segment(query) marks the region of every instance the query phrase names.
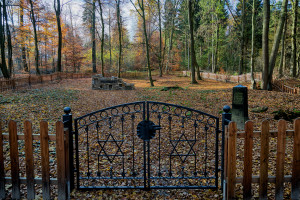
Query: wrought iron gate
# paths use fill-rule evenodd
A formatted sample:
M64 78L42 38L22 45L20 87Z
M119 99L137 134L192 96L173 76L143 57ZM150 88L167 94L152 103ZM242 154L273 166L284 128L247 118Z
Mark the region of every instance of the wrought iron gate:
M107 108L91 113L75 119L75 132L77 187L79 189L115 189L138 188L144 189L157 188L163 189L194 188L217 188L218 184L218 150L219 118L194 109L166 103L147 101L124 104Z

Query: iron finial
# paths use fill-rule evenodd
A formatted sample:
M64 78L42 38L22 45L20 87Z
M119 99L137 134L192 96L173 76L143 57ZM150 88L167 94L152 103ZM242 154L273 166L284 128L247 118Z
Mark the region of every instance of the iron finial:
M223 111L226 113L229 113L231 109L230 106L226 105L223 107Z
M65 107L64 110L65 114L68 114L66 115L70 114L71 110L71 108L69 107Z

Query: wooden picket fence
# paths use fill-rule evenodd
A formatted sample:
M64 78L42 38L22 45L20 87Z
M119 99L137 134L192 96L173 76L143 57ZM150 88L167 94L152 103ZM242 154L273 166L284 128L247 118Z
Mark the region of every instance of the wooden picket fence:
M279 91L291 94L300 94L300 88L298 87L291 87L284 84L283 82L279 81L274 81L272 84L274 89Z
M69 136L68 129L64 129L64 126L62 122L56 122L56 134L48 134L48 122L44 121L40 121L40 134L33 134L32 125L30 121L25 121L24 126L24 134L19 134L17 131L17 123L14 121L9 121L8 128L9 133L2 133L1 120L0 122L0 199L4 199L7 198L7 193L11 193L11 199L21 199L20 184L25 184L27 188L27 199L35 199L36 192L35 189L35 184L38 184L42 186L42 195L43 199L53 199L50 195L50 185L57 185L58 189L57 194L57 199L67 199L69 195L70 190L69 179L70 181L69 168L69 150L68 146ZM40 154L42 169L42 178L35 177L34 170L34 154L33 141L38 139L40 142ZM49 141L56 142L56 161L57 159L56 170L57 178L50 178L49 153ZM25 147L25 155L26 177L20 177L21 172L20 169L20 161L18 147L18 142L24 139ZM10 165L9 169L5 169L5 155L8 153L10 156ZM9 152L7 152L3 149L5 140L9 140ZM11 190L6 192L5 188L5 184L11 184ZM6 176L9 174L10 170L10 176Z
M224 173L225 181L224 185L226 189L225 199L235 199L235 188L237 183L242 183L243 187L243 199L251 199L252 195L252 183L259 183L259 199L267 199L268 189L268 183L275 183L275 199L283 199L284 191L284 182L291 182L291 199L300 199L300 117L294 121L294 130L286 130L286 121L281 119L278 123L278 131L270 131L268 120L263 121L261 127L261 131L253 131L253 122L251 121L246 122L245 127L245 131L241 132L237 132L237 126L235 122L230 122L229 126L226 128L225 149L225 166ZM276 176L268 176L269 162L269 137L277 137L276 168ZM292 175L288 176L284 176L284 168L286 148L286 138L290 136L293 141L293 150ZM260 144L261 148L260 157L260 167L259 176L252 176L253 158L253 137L260 138ZM244 164L243 177L236 177L237 171L237 138L241 138L244 139Z

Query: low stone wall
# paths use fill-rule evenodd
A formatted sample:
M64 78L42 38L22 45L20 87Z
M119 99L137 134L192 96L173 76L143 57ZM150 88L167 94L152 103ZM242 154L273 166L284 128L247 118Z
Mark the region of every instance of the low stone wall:
M95 74L92 78L92 89L99 90L133 90L134 88L134 84L124 82L122 79L113 76L111 77L104 77L100 74L96 75Z

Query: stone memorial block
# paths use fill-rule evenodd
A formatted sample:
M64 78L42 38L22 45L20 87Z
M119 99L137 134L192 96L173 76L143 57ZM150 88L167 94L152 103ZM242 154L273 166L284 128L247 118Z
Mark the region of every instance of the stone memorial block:
M240 85L233 87L232 112L232 121L235 121L237 124L237 128L243 130L245 125L245 123L248 119L249 121L248 114L248 91L247 87Z
M99 90L133 90L134 88L134 84L124 82L122 79L113 76L111 77L103 77L102 74L98 74L92 77L92 89Z

